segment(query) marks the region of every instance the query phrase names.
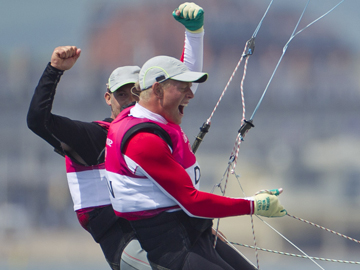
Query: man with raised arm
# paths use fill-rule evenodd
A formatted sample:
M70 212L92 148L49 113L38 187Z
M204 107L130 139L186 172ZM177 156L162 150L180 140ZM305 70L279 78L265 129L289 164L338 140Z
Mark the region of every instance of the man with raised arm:
M64 71L71 69L80 56L81 50L75 46L61 46L54 49L50 61L40 79L31 102L27 117L27 124L32 131L51 145L57 152L65 157L68 183L74 205L75 212L82 227L88 231L100 246L111 269L120 270L120 259L125 247L135 236L133 231L128 221L115 215L110 201L108 188L105 180L104 159L104 151L107 131L111 122L120 112L123 107L136 100L130 90L138 79L139 67L135 66L120 67L114 70L109 78L105 99L111 110L110 118L106 118L101 121L87 122L77 121L51 113L52 106L56 92L56 88ZM194 3L185 3L175 10L173 14L174 18L186 26L190 25L192 29L185 29L185 42L183 54L183 60L190 69L199 71L202 67L203 53L203 9ZM138 252L133 249L126 249L121 264L121 269L151 269L143 251ZM193 21L197 21L195 29Z
M112 205L117 215L128 220L133 228L142 247L147 253L148 260L153 269L190 270L229 269L255 269L253 265L246 260L233 249L222 241L218 241L214 250L214 236L212 232L212 219L234 216L255 214L270 217L284 216L286 212L278 200L279 190L265 191L250 198L233 198L216 195L198 190L200 178L200 169L187 137L180 126L185 109L193 97L192 83L204 83L209 74L190 71L183 62L168 56L157 56L147 61L142 67L139 74L140 100L135 105L122 111L112 123L108 133L105 162L107 177L111 194Z

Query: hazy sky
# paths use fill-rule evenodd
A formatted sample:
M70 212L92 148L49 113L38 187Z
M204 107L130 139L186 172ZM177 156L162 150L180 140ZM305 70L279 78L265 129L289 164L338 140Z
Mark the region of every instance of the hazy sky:
M80 12L84 6L85 1L74 0L76 1L66 0L55 1L53 0L42 1L36 0L13 0L15 1L0 0L0 45L2 52L8 52L12 49L25 46L35 53L37 53L51 44L61 44L73 41L80 42L82 38L81 34L84 24L87 12Z
M31 53L40 54L44 48L48 49L61 44L76 44L79 46L83 46L86 25L89 14L96 3L110 2L118 4L140 3L144 0L75 0L0 0L0 57L14 49L20 49L25 48ZM360 17L358 13L360 9L360 0L345 0L342 4L324 19L331 23L338 35L343 39L347 40L357 48L360 48L360 35L357 28L360 26ZM311 0L304 18L304 22L308 23L328 10L333 6L340 2L340 0ZM291 7L299 11L299 15L306 4L308 0L274 0L272 9L280 9L284 7ZM250 0L253 2L258 2L261 7L265 8L271 0ZM162 0L156 0L153 4L159 4ZM145 0L148 2L152 0Z

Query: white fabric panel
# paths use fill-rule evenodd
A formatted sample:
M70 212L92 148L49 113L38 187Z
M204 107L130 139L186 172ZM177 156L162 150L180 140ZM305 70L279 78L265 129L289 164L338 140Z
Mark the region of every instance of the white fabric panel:
M109 196L109 190L105 178L106 174L105 169L97 170L90 170L78 172L67 173L68 182L70 191L74 205L74 209L75 211L83 208L107 205L111 203Z

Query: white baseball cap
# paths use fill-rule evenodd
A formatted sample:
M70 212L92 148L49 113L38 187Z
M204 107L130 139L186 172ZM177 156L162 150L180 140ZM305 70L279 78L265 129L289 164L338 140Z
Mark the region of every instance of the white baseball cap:
M139 75L140 67L136 66L125 66L123 67L119 67L114 70L111 74L108 81L108 86L109 90L113 93L121 87L127 84L137 82L139 79Z
M208 77L208 73L190 71L184 63L177 59L172 57L166 56L157 56L148 60L142 67L139 74L139 82L141 90L149 89L155 82L162 82L168 79L172 79L177 81L201 83L206 81Z

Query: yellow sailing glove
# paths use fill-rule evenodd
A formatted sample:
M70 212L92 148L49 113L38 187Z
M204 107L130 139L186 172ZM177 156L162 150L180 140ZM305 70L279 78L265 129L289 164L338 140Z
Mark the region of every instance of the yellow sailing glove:
M192 2L186 2L182 4L179 7L173 11L173 17L178 21L183 24L188 31L194 33L199 33L203 31L204 17L204 11L201 7L196 4Z
M280 189L266 190L262 190L256 193L254 197L254 214L257 215L268 217L280 217L284 216L288 213L280 203L278 199L278 197L282 192L283 191L280 187Z

